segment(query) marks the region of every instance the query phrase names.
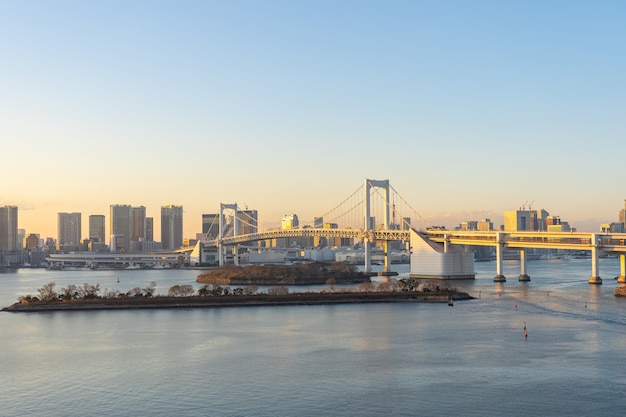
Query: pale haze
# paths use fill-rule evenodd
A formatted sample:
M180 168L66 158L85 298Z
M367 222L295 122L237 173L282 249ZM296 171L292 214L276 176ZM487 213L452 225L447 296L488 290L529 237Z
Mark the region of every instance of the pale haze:
M543 208L582 231L599 230L600 223L615 221L625 199L624 173L626 150L626 3L619 1L175 1L0 1L0 205L19 206L19 227L46 237L57 237L57 212L82 212L84 238L89 214L105 214L108 226L110 204L143 205L155 220L155 237L159 236L161 205L183 205L185 238L201 232L201 214L218 212L220 203L236 203L259 211L260 227L279 224L284 213L296 213L305 223L333 208L362 184L365 178L386 179L427 221L452 227L464 220L492 219L497 227L502 221L502 213L532 201L535 209Z

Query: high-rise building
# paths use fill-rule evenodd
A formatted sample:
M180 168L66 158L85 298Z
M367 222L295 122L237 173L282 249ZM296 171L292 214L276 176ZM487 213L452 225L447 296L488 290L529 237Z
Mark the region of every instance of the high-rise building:
M298 217L296 214L285 214L282 219L281 228L282 229L284 230L298 228L299 224Z
M105 222L105 215L89 215L89 239L95 242L104 243L105 241L105 233L106 229Z
M17 250L22 250L24 247L24 241L26 236L26 232L25 229L19 229L18 227L17 246Z
M161 206L161 241L163 249L177 249L181 247L183 243L183 207L174 205Z
M626 200L624 200L624 209L620 210L618 214L618 219L620 223L624 223L626 226Z
M146 217L146 221L145 240L148 241L154 241L154 219L151 217Z
M71 250L75 250L79 247L81 238L81 213L74 212L72 213L58 213L58 236L57 243L60 249L64 247L71 247Z
M38 234L29 234L29 235L26 239L26 250L30 250L38 248L41 246L40 237Z
M477 230L480 231L490 231L494 230L492 221L490 219L486 218L477 223Z
M135 241L146 240L146 209L143 205L139 207L132 207L131 212L131 241Z
M238 232L240 235L247 234L258 233L258 214L257 210L242 210L237 212Z
M504 231L539 231L537 219L537 210L513 210L513 211L504 211Z
M18 249L18 242L17 244L18 236L18 208L15 206L5 206L0 208L0 250L9 251L14 251Z
M126 252L130 250L130 239L132 235L132 209L130 205L110 205L110 240L111 238L110 248L111 252Z
M213 214L202 214L202 233L207 241L212 241L218 238L219 230L219 213Z

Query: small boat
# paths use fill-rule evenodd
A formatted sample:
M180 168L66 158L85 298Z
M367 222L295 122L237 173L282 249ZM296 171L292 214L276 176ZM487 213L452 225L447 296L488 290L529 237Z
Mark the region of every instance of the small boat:
M448 306L453 306L453 299L451 296L448 300Z

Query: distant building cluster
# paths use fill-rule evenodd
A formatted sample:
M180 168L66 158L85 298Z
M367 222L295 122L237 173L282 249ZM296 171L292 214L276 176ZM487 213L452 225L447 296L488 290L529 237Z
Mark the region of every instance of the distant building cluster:
M490 219L483 219L480 221L470 220L461 222L455 229L465 231L489 231L498 230L510 232L517 231L528 231L565 232L576 231L570 226L568 222L563 221L557 216L552 216L545 210L533 210L519 209L519 210L504 211L504 224L495 229L493 223Z
M618 211L618 222L605 223L600 226L600 231L603 233L624 233L626 230L626 200L624 200L624 208Z
M230 215L226 210L219 213L202 214L202 232L196 234L195 239L183 238L183 207L179 205L165 205L160 208L161 233L159 242L154 237L154 219L147 216L145 206L134 207L126 204L114 204L109 207L107 240L107 220L104 214L94 214L88 216L88 237L83 239L82 214L77 212L64 212L57 215L57 237L42 238L36 233L26 234L25 230L18 228L18 206L0 206L0 266L30 264L35 266L45 263L46 254L53 253L101 252L118 253L136 253L178 249L182 247L196 246L198 242L212 242L223 237L259 233L258 211L246 208L242 211L235 206ZM360 260L358 249L363 243L349 237L285 237L249 243L241 247L236 255L251 262L271 262L274 257L294 261L300 260L306 250L310 259L320 260L339 259L348 262ZM489 219L463 221L454 229L463 231L548 232L573 232L577 230L558 216L552 216L545 209L538 210L522 207L518 210L504 211L504 224L497 226ZM296 213L288 213L283 216L280 229L284 230L313 228L340 229L340 224L324 221L324 217L315 217L312 226L301 224ZM624 233L626 229L626 199L623 208L618 213L618 221L600 225L600 233ZM389 247L385 249L382 242L374 242L375 250L391 250L396 253L410 253L409 242L389 242ZM405 230L410 227L411 218L401 218L399 225L394 221L387 227L392 230ZM476 257L487 259L491 256L489 247L475 247ZM368 222L371 227L379 229L386 227L378 224L373 216ZM215 258L209 260L205 257L201 262L209 263L215 262ZM431 229L446 229L441 226L435 226Z

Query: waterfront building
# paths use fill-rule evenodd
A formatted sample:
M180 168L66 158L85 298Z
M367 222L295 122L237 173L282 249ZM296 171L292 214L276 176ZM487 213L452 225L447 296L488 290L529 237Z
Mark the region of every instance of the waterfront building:
M247 234L258 233L258 214L257 210L241 210L237 212L236 219L238 223L238 233L241 235Z
M202 233L206 241L212 241L218 238L219 232L219 214L216 213L212 214L202 214Z
M478 230L478 222L476 221L464 221L460 223L459 229L463 231L474 231Z
M131 236L130 240L136 242L142 240L146 240L146 209L143 205L138 207L131 207Z
M558 224L548 225L547 227L547 231L550 232L569 232L572 230L567 222L559 222Z
M7 251L14 251L18 249L18 210L17 206L5 206L0 208L0 250Z
M154 239L154 221L153 217L146 217L145 236L145 240L148 241L153 241Z
M30 233L26 239L26 243L25 246L26 250L30 250L34 249L42 247L41 246L41 242L39 234L34 234Z
M177 249L181 247L183 243L183 207L174 205L161 206L161 240L163 249Z
M620 222L614 222L610 223L601 224L600 229L601 233L623 233L625 232L625 228L624 223Z
M322 228L324 224L324 222L323 217L315 217L314 219L314 223L313 227L316 228Z
M281 228L281 229L285 230L298 228L299 226L298 216L295 214L285 214L282 219Z
M105 224L105 215L89 215L89 239L94 242L105 243L105 233L106 229Z
M109 234L111 239L110 246L111 252L128 252L130 249L130 238L132 234L132 207L129 205L118 205L110 205L110 229Z
M537 219L537 210L513 210L513 211L504 211L504 231L539 231Z
M494 229L492 221L490 219L486 218L477 223L477 230L480 231L493 231Z
M57 242L59 250L63 250L74 251L78 250L81 242L81 213L75 212L71 213L58 213L58 238Z
M24 242L26 234L26 233L25 229L18 229L17 236L17 250L23 250L24 246Z

